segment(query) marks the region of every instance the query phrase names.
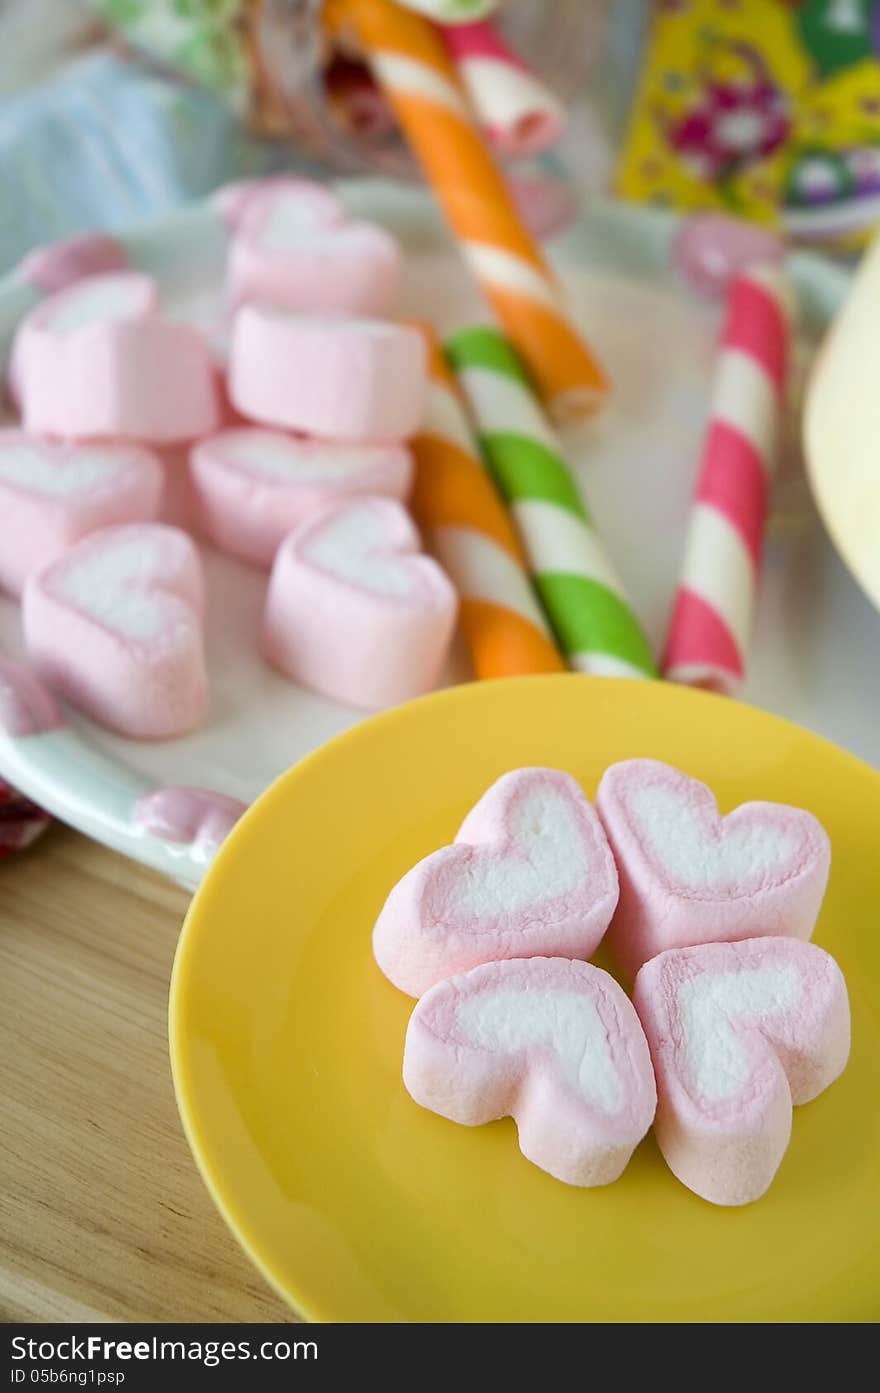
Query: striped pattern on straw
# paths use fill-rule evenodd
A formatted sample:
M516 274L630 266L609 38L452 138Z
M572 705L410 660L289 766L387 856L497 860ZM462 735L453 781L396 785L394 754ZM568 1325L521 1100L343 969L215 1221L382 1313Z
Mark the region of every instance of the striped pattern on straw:
M417 475L411 504L426 542L453 580L461 597L461 623L478 679L562 671L563 663L530 582L512 522L482 462L450 370L434 335L422 326L430 349L430 380L423 428L412 444Z
M731 286L719 353L711 413L689 525L682 572L671 621L664 660L664 675L672 680L733 695L743 679L757 591L770 486L775 469L782 425L793 310L792 293L778 268L760 267L742 273Z
M476 423L480 444L498 487L512 511L539 594L569 665L578 671L606 676L645 678L657 675L650 648L626 597L622 585L591 520L560 443L540 410L523 363L502 336L488 327L461 329L448 341L447 351Z
M501 153L512 158L531 157L545 151L558 141L565 129L565 111L560 101L503 40L490 20L449 26L441 31L487 136Z
M386 0L328 0L324 14L329 29L352 32L363 48L375 78L385 92L472 271L505 332L522 355L545 403L561 418L578 418L597 410L608 390L604 372L566 315L558 285L531 234L526 230L503 178L481 136L475 116L452 59L440 34L430 23Z

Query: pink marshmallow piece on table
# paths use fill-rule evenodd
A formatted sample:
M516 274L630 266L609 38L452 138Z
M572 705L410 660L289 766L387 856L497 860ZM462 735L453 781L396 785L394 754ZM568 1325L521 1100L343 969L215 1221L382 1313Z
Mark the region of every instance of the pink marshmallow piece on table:
M836 961L817 946L788 938L769 937L730 943L715 943L664 952L643 966L635 983L634 1002L649 1043L657 1082L658 1106L654 1133L670 1169L685 1186L716 1205L743 1205L758 1199L770 1186L787 1148L792 1128L792 1106L810 1102L838 1077L847 1063L850 1044L850 1016L846 985Z
M434 560L420 553L420 538L404 506L390 498L362 497L328 505L283 540L275 558L264 612L263 649L270 662L293 680L348 705L373 709L393 705L427 692L435 686L447 656L457 614L457 594L445 573Z
M237 311L231 342L229 388L233 405L253 420L325 438L343 441L396 441L413 436L421 424L427 383L427 354L424 338L417 329L374 320L301 315L264 305L248 305Z
M161 484L161 467L153 452L130 445L90 444L79 445L49 441L14 430L0 430L0 588L18 596L29 574L49 564L85 535L113 524L154 520L158 515Z
M258 566L270 568L283 538L327 502L367 494L406 499L411 487L414 466L408 450L400 444L341 444L256 428L225 431L199 442L192 451L190 469L196 496L198 526L219 548Z
M157 523L109 528L89 535L47 568L28 577L23 596L23 629L29 657L39 673L56 692L105 727L135 738L167 738L196 727L206 711L207 686L202 629L204 586L198 551L186 533Z
M759 265L775 265L784 261L786 250L784 242L778 235L747 221L716 213L696 213L684 219L673 244L672 253L673 264L694 288L708 295L719 296L725 295L739 275Z
M390 313L396 297L402 268L402 255L397 241L381 227L367 222L354 222L327 228L293 228L274 229L272 208L259 205L233 240L228 259L227 287L230 303L235 306L250 302L266 303L301 312L347 313L352 315L381 316Z
M781 935L810 939L822 903L830 869L830 840L818 820L806 810L763 801L745 803L722 819L710 788L658 760L636 759L612 765L603 776L597 795L597 808L616 858L620 882L620 898L609 933L609 942L620 966L632 977L646 960L667 949L712 942Z
M148 834L168 841L202 847L207 853L217 849L249 806L240 800L209 790L184 786L156 788L140 796L133 809L133 820Z
M434 985L417 1003L407 1029L403 1069L404 1083L416 1103L456 1122L475 1127L508 1115L516 1120L521 1152L530 1161L563 1182L583 1188L615 1182L653 1121L656 1103L654 1076L646 1040L632 1003L610 975L586 962L537 957L487 963Z
M87 275L60 286L21 320L12 343L7 370L7 380L11 398L20 412L24 405L24 360L32 342L42 343L47 333L57 336L77 332L96 323L139 322L155 316L159 310L158 286L151 277L135 272L120 271Z
M30 668L6 658L0 652L0 731L15 740L44 734L64 726L64 720L53 696Z
M345 210L340 200L332 190L317 182L289 175L277 175L260 178L240 180L222 187L214 196L214 203L226 223L235 233L249 226L269 229L272 241L291 233L335 227L345 221Z
M39 247L24 258L17 268L17 277L46 293L54 293L85 277L103 273L124 271L129 263L124 245L108 234L89 232L75 235L62 241Z
M614 860L598 817L575 779L554 769L528 768L506 773L489 788L463 821L454 842L424 858L392 888L373 930L373 951L378 965L393 984L410 995L419 996L441 979L493 960L544 957L589 958L607 930L617 901L618 881Z
M30 432L69 437L117 437L162 443L189 439L217 429L218 403L211 352L201 335L191 326L163 321L155 313L154 287L147 277L123 273L84 279L46 301L21 324L14 348L14 374L21 398L23 424Z

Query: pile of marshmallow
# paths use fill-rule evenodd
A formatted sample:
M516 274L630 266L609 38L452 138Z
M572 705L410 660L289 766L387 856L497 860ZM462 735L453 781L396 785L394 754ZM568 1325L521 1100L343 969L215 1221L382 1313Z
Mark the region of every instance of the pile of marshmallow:
M412 485L413 464L406 442L420 426L426 387L426 347L420 330L388 321L401 271L401 250L386 230L347 219L335 194L307 181L283 179L226 190L223 212L233 229L227 266L226 323L210 333L163 315L153 278L123 269L85 276L50 295L21 322L10 354L9 387L21 413L22 429L0 431L0 587L21 598L24 636L30 660L54 689L101 724L136 739L178 736L203 720L209 698L204 643L205 585L193 530L224 551L270 573L262 629L262 653L284 675L346 704L374 709L408 699L435 686L446 659L458 609L456 592L440 566L420 552L419 536L403 503Z
M823 900L830 867L830 841L817 819L804 810L767 802L747 802L722 819L710 789L658 760L637 759L615 764L603 774L594 810L571 775L550 769L519 769L501 777L469 812L454 842L420 861L392 890L374 927L373 954L390 982L418 1000L407 1029L402 1078L414 1101L446 1118L472 1127L510 1115L517 1121L521 1151L533 1163L571 1186L604 1185L617 1179L653 1122L660 1151L681 1183L719 1206L749 1204L768 1189L790 1141L793 1105L811 1101L841 1074L849 1055L850 1021L847 988L837 963L809 941ZM632 1001L610 974L587 962L606 935L613 955L634 986Z

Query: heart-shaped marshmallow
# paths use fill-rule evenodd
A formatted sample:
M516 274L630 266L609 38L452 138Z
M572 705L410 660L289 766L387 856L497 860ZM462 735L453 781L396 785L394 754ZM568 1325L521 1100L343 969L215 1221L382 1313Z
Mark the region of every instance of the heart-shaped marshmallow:
M112 527L86 537L49 567L28 577L23 596L23 626L28 652L38 671L54 689L101 724L135 738L162 738L180 734L196 725L205 713L207 686L202 636L203 582L198 552L187 534L161 524Z
M732 943L716 943L664 952L643 966L636 980L634 1002L650 1045L658 1090L656 1136L667 1163L682 1183L705 1199L720 1205L741 1205L759 1198L770 1185L790 1141L793 1105L811 1101L839 1076L849 1059L850 1017L845 981L834 959L815 945L788 938L769 937Z
M425 857L392 889L375 925L372 944L378 965L395 986L417 997L443 978L493 960L546 956L589 958L602 939L617 903L618 885L615 863L598 818L576 781L566 773L553 769L529 768L509 772L495 782L466 817L453 844Z
M253 420L339 441L396 441L413 436L421 423L427 382L427 352L423 335L415 328L365 319L297 314L270 306L249 304L240 309L235 318L230 349L229 391L233 405Z
M433 986L416 1005L408 1025L403 1066L404 1085L421 1106L459 1123L476 1126L510 1115L516 1120L521 1151L533 1163L569 1185L599 1186L617 1180L652 1121L657 1100L648 1046L634 1008L620 987L608 974L585 962L536 957L488 963Z
M328 227L301 226L284 217L285 202L281 198L270 204L262 203L249 212L230 249L226 287L232 306L250 302L268 303L299 312L335 312L380 317L390 312L397 293L403 260L397 241L381 227L367 222L354 222Z
M77 438L116 436L162 443L192 438L217 428L218 405L213 362L204 338L190 325L166 322L156 315L156 289L150 278L130 272L85 278L43 302L20 326L13 351L13 379L20 394L24 426L31 432Z
M404 507L392 499L365 497L328 505L288 536L277 552L268 591L263 628L264 651L271 662L294 680L346 704L371 708L386 707L424 693L436 684L448 652L457 613L457 594L439 564L419 552L419 536Z
M618 962L632 976L644 962L665 949L703 943L783 934L807 940L811 936L827 884L830 862L830 841L818 820L805 810L768 802L747 802L722 819L711 790L672 767L655 760L637 759L615 764L606 771L598 789L597 808L617 860L621 896L608 937Z
M245 179L224 186L213 196L224 222L235 232L261 233L270 246L277 244L283 245L286 238L295 234L335 227L345 221L345 211L340 200L329 188L316 182L288 175L277 175L263 178Z
M406 499L411 486L413 467L409 451L401 444L341 444L258 429L228 430L200 442L191 453L191 473L196 494L198 525L219 548L261 567L270 567L283 538L325 503L365 494Z
M62 337L74 334L95 324L110 324L121 321L140 322L157 315L159 305L158 288L151 278L140 273L120 271L94 274L76 278L47 297L20 322L11 346L7 375L11 397L20 411L25 403L25 360L29 352L36 352L38 359L46 336Z
M52 695L31 669L0 655L0 733L16 740L44 734L63 726L64 720Z
M41 569L88 533L116 523L153 520L158 514L162 477L159 463L152 452L132 446L75 445L54 443L13 430L1 430L0 441L0 588L18 596L30 571Z
M90 232L75 235L67 239L37 248L20 263L16 272L17 277L47 294L53 293L66 288L84 277L124 271L128 262L127 253L123 244L107 234Z
M240 800L210 790L180 786L154 789L138 798L133 811L133 821L148 834L169 841L198 847L204 850L206 859L212 855L247 809L248 805Z

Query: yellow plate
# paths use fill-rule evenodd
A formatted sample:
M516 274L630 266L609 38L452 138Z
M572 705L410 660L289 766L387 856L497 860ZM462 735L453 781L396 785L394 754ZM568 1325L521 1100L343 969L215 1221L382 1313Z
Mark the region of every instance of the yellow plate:
M880 1314L877 1081L880 1077L880 776L835 747L785 722L728 700L669 686L564 675L471 685L443 692L363 723L298 764L261 798L227 842L194 900L182 935L171 989L171 1046L178 1101L192 1148L219 1208L256 1264L301 1313L313 1319L347 1321L860 1320ZM411 1003L382 977L370 954L370 928L389 888L415 860L451 839L465 811L497 776L516 765L541 764L572 770L591 796L607 763L636 755L666 759L713 785L723 810L752 797L808 807L825 823L833 842L833 873L815 939L834 953L848 978L853 1014L853 1051L848 1070L823 1097L795 1112L792 1143L768 1196L744 1210L715 1209L677 1183L649 1137L617 1184L597 1190L574 1190L551 1179L520 1156L510 1119L477 1130L456 1126L416 1107L401 1085L402 1046Z

